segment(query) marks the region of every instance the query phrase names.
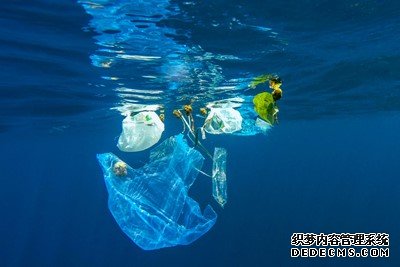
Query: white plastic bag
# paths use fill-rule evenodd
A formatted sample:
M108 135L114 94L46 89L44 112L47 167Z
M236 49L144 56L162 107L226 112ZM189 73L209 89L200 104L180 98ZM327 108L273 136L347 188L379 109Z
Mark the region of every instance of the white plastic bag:
M211 109L206 119L203 127L205 131L211 134L227 134L242 130L242 117L238 111L230 107L227 108L211 108Z
M151 111L144 111L132 116L128 115L122 122L122 132L119 138L117 146L120 150L127 152L135 152L144 150L154 145L159 141L164 130L164 125L156 113Z

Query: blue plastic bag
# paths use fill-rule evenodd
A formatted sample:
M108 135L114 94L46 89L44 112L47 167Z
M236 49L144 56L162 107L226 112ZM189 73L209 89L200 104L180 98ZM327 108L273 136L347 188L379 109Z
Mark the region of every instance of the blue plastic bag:
M217 215L211 207L207 206L202 214L198 203L188 196L188 190L195 180L202 166L204 159L200 152L188 146L182 134L169 138L151 151L149 163L138 169L133 169L124 163L112 153L98 154L97 157L104 173L104 177L109 195L108 203L110 211L120 227L140 248L150 250L179 245L187 245L196 240L209 230L215 223Z

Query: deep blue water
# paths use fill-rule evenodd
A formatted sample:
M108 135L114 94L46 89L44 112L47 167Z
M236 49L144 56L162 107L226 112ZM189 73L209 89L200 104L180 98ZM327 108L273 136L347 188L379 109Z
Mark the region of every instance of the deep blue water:
M398 163L400 154L400 16L400 4L395 1L222 1L94 1L90 3L69 1L5 1L0 2L0 57L2 68L0 75L0 146L3 153L0 162L1 178L0 193L0 266L400 266L399 248L400 190ZM147 160L149 152L123 153L116 148L116 141L121 130L122 111L136 108L138 103L164 105L166 112L164 139L181 131L181 124L170 115L171 111L193 98L199 103L235 96L250 96L263 90L249 91L246 86L252 78L264 73L278 73L283 80L284 97L280 101L280 123L265 136L207 136L206 147L222 146L228 150L228 203L223 210L212 200L210 179L200 175L189 194L203 206L210 203L218 214L217 224L194 244L152 251L142 251L120 230L107 208L107 194L102 174L95 155L101 152L113 152L133 166L142 166ZM290 237L293 232L330 233L390 233L390 258L290 258Z

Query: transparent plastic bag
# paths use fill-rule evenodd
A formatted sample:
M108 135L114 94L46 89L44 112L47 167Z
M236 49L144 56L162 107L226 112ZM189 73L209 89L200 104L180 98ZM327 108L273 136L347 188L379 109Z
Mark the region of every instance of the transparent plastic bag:
M253 136L259 134L267 134L270 129L271 129L272 125L265 125L265 123L259 119L257 119L258 114L254 109L253 96L247 96L242 98L240 97L224 99L210 102L205 106L211 110L218 108L224 109L229 108L233 108L238 111L242 119L241 124L240 130L229 132L233 135L244 136ZM212 122L215 127L209 126L207 132L215 134L224 133L222 130L219 130L223 124L224 126L223 120L213 114L207 117L207 119L211 119L214 115L214 121L211 120L204 124L206 126Z
M233 133L234 135L243 136L253 136L258 134L262 134L266 135L271 130L272 126L268 123L257 117L258 114L255 111L252 104L252 103L245 102L247 103L238 109L243 118L242 126L242 130L237 132Z
M133 117L129 115L123 120L122 125L122 132L119 138L117 146L121 151L130 152L135 152L144 150L154 145L159 141L164 130L164 125L156 113L151 111L143 111L133 116Z
M205 131L211 134L228 134L233 133L242 129L242 117L240 113L236 110L230 107L225 108L211 108L211 109L204 123L203 127Z
M104 178L109 196L108 205L113 216L122 230L142 249L150 250L179 245L186 245L192 243L204 234L215 224L217 216L214 210L208 205L202 214L198 203L189 196L188 192L204 162L204 158L198 150L189 147L182 134L167 139L151 151L149 162L141 168L133 169L112 153L98 154L97 157L104 173Z
M226 149L216 147L214 151L213 161L212 178L212 193L214 198L222 208L227 202L227 190L226 167L226 163L227 153Z

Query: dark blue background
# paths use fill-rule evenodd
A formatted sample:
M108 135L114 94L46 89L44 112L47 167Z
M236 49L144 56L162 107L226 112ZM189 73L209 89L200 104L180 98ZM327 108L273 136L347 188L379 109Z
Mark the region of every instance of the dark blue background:
M96 48L90 32L82 31L90 19L78 4L61 2L57 3L42 1L28 4L23 1L3 1L1 5L0 57L2 68L0 76L0 145L2 153L0 160L0 266L399 266L399 216L398 208L400 188L398 164L400 155L399 52L395 49L399 36L398 4L393 1L366 1L362 10L350 8L352 1L322 2L315 1L302 5L292 0L280 6L271 2L246 4L239 1L231 3L244 6L241 12L230 9L226 1L205 2L203 9L221 15L223 10L229 15L251 14L259 21L267 21L279 28L290 44L284 52L265 55L239 67L245 72L259 74L267 68L281 74L284 79L285 96L282 100L280 124L272 129L268 136L244 137L225 136L209 137L206 146L225 146L229 152L227 170L230 202L221 210L212 199L210 180L200 175L190 193L204 207L208 202L214 206L219 216L216 225L205 235L193 244L154 251L142 251L122 233L107 209L107 195L100 168L95 157L96 153L112 151L134 165L145 163L149 152L129 154L118 151L115 144L120 131L121 115L109 110L117 98L104 81L99 81L99 72L90 64L89 56ZM390 258L340 258L308 259L290 258L290 237L293 232L333 233L382 232L390 234ZM188 10L198 17L196 25L191 25L192 37L190 41L214 49L232 49L231 41L215 44L205 32L210 13ZM167 129L162 138L180 132L180 124L167 116ZM101 82L105 87L90 86ZM231 40L240 39L234 32Z

